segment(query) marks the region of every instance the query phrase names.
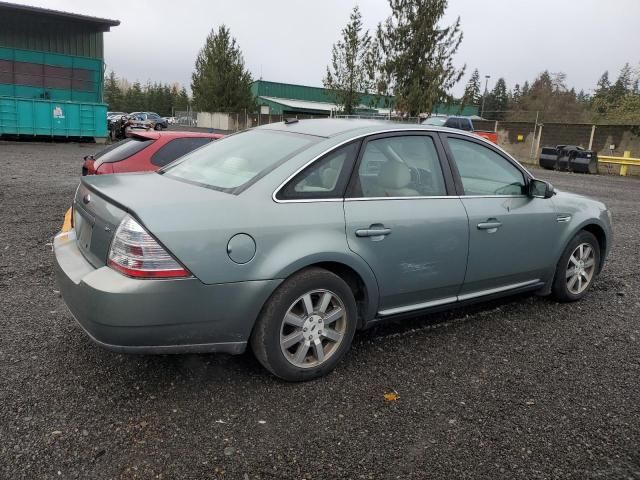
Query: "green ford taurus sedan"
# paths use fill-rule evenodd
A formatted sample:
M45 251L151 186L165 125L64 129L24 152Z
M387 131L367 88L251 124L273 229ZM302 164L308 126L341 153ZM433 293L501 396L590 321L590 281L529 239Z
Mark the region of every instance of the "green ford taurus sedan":
M286 122L243 131L193 151L158 172L84 177L73 199L73 228L56 236L54 244L57 277L64 300L83 329L98 344L120 352L160 353L183 352L243 352L249 344L262 365L279 377L293 381L311 379L331 371L350 348L355 331L385 320L525 291L552 294L561 301L576 301L586 294L603 265L612 240L611 216L603 203L578 195L555 191L550 184L540 181L500 148L474 135L438 127L361 121L319 119Z

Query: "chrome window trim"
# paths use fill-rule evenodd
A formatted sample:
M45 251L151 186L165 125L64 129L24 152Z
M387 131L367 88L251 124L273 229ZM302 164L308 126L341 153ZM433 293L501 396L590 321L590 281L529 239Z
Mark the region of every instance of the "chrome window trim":
M273 198L276 203L310 203L333 202L342 202L345 200L342 198L328 198L306 199L296 199L284 200L280 200Z
M283 200L277 199L277 195L283 187L297 175L315 162L334 150L350 142L367 137L386 133L419 132L436 134L441 133L452 133L468 137L474 140L479 140L497 148L510 159L522 167L531 178L536 178L514 158L503 149L497 145L490 142L482 137L462 130L449 132L450 129L409 127L409 128L384 129L363 133L352 137L328 148L307 162L290 175L276 188L272 194L272 200L276 203L292 203L331 202L349 200L340 198L297 199ZM437 198L435 197L383 197L386 199L396 199L401 198L405 199L412 198ZM454 194L445 198L456 198ZM481 197L487 198L485 195Z
M463 195L459 197L462 199L467 199L488 198L530 198L529 196L520 194L521 195Z
M439 195L437 196L412 196L390 197L354 197L344 198L345 202L364 201L389 200L412 200L435 199L455 199L460 197L453 195Z
M299 199L283 200L274 200L278 203L305 203L328 202L348 202L369 201L392 200L416 200L439 199L459 199L457 200L472 199L499 198L530 198L526 195L465 195L461 196L455 195L437 196L413 196L391 197L360 197L338 198Z

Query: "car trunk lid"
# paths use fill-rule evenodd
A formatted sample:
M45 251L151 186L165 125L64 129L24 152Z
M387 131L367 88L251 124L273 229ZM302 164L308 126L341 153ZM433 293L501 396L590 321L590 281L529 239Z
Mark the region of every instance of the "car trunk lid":
M79 248L87 260L95 267L105 266L111 241L116 228L126 213L123 209L118 207L91 189L84 180L84 176L83 181L78 188L73 203L73 224L76 235L76 240Z
M74 227L76 231L78 246L87 259L96 267L105 266L112 240L117 227L125 215L129 214L133 217L166 248L182 262L184 258L191 264L187 267L198 267L189 262L194 249L190 242L175 242L176 238L190 237L193 242L197 242L198 237L197 232L202 225L214 221L215 216L232 215L221 208L224 204L238 200L236 196L169 178L154 172L107 175L98 175L83 177L74 201ZM202 205L210 205L211 209L202 210Z

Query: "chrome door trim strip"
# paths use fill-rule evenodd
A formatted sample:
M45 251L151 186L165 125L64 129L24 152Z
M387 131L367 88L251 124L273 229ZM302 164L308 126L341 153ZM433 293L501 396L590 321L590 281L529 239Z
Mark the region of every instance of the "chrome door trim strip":
M381 317L389 316L398 314L425 309L452 303L463 301L516 289L540 283L540 279L535 279L533 280L517 283L491 289L483 290L453 297L449 297L422 303L396 307L379 311L377 315Z
M540 279L536 279L527 281L495 288L491 289L483 290L461 295L458 296L458 301L462 301L475 298L489 295L515 289L524 287L532 285L540 282Z
M387 316L411 311L416 310L424 309L437 306L456 302L457 297L449 297L441 299L427 302L388 309L377 312L379 316Z

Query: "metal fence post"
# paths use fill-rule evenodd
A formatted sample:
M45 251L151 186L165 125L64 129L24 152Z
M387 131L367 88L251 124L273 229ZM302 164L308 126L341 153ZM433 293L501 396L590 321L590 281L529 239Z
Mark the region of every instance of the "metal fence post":
M592 125L592 126L589 143L588 148L588 150L592 150L594 137L595 136L596 124Z
M540 124L539 127L538 135L536 143L535 151L535 155L533 159L534 160L535 160L535 156L537 156L539 149L540 151L540 146L543 128L543 124Z
M536 133L537 129L539 112L537 110L536 113L536 117L532 134L532 140L530 152L530 160L534 161L534 147L536 140Z

